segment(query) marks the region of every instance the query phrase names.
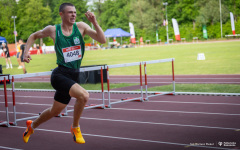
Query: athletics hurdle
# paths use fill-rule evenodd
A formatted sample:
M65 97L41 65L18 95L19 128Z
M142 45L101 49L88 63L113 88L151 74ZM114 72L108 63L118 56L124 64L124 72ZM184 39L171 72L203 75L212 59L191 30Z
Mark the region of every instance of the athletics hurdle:
M7 93L6 82L6 78L5 76L3 81L4 85L4 90L5 104L6 117L6 121L1 122L0 125L6 125L8 128L10 124L9 123L9 115L8 108Z
M9 81L12 77L12 93L13 107L13 111L14 117L13 115L14 122L9 122L9 117L10 116L6 116L8 117L7 121L1 123L0 124L1 125L7 124L5 123L8 122L7 125L8 126L13 125L17 125L18 120L19 121L22 121L32 119L34 119L38 117L38 115L30 117L17 119L16 114L17 114L16 110L15 95L15 86L14 82L15 78L18 78L33 77L46 75L50 75L51 74L51 70L50 72L46 72L34 73L26 74L14 75L10 75L9 77ZM4 85L5 101L5 106L7 106L6 111L7 111L7 115L8 115L8 111L7 94L7 90L5 84ZM4 79L3 78L4 77L0 77L0 80ZM5 76L4 78L5 81Z
M169 58L171 59L166 59L156 60L141 62L144 64L145 76L145 96L146 94L145 100L149 100L149 97L153 97L161 95L175 95L175 84L174 69L174 60L176 59L172 58ZM147 82L147 64L163 63L165 62L172 62L172 77L173 91L168 92L156 93L154 94L156 95L148 95Z
M96 67L88 67L79 69L79 72L92 71L97 70L101 70L101 75L100 73L101 77L101 86L102 100L102 104L98 104L97 106L97 104L93 104L87 105L83 108L85 109L98 108L106 109L104 108L109 106L105 105L104 91L103 80L103 70L104 68L105 70L105 65L103 69L103 67L104 66L98 66ZM65 109L65 113L60 115L66 116L64 115L66 115L70 112L72 112L75 110L73 109L69 110Z
M108 94L108 103L109 103L108 107L111 108L112 105L115 104L121 103L124 102L137 101L141 101L141 102L145 101L143 99L143 95L142 80L142 72L141 70L142 66L141 68L142 63L140 62L136 62L132 63L127 63L123 64L109 65L107 67L107 78ZM139 66L140 78L140 85L141 93L141 97L133 98L129 98L123 99L119 101L113 102L110 101L110 93L111 93L110 89L110 85L109 70L111 68L129 67L131 66Z

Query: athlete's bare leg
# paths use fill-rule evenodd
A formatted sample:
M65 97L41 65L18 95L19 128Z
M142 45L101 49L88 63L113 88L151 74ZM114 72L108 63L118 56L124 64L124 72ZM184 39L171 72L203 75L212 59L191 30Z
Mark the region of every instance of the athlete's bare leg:
M35 128L36 128L41 124L47 121L53 117L54 117L60 114L62 111L66 106L66 104L63 104L57 101L54 101L53 105L52 107L47 109L43 111L39 117L40 118L38 118L33 122L32 127Z
M79 123L80 117L88 100L89 96L89 93L83 88L78 84L76 82L70 89L69 93L71 97L75 97L76 99L76 101L74 107L73 121L73 125L71 126L75 127L78 127L79 125Z

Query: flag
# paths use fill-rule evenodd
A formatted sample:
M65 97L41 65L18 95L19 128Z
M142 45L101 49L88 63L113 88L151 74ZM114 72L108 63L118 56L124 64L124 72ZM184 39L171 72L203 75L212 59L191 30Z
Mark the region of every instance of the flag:
M163 26L166 26L166 22L164 18L163 22Z
M208 39L208 37L206 25L203 25L203 38Z
M131 38L131 43L135 43L134 44L136 43L135 37L135 33L133 24L130 22L129 23L130 30Z
M232 31L233 35L235 35L235 30L234 17L232 12L230 12L231 23Z
M179 41L181 40L180 35L178 24L176 19L172 18L172 21L175 35L175 39Z

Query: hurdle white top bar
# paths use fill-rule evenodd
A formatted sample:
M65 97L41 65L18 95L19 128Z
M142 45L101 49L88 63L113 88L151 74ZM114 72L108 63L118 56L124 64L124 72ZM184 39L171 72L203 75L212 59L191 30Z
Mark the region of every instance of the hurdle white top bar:
M131 63L120 64L112 65L108 65L109 68L117 68L122 67L135 66L140 65L140 62L135 62Z
M101 68L104 69L106 67L104 66L98 66L96 67L92 67L80 68L79 71L82 72L89 71L100 70Z
M12 76L14 76L15 79L24 78L29 77L44 76L51 75L52 71L47 71L49 72L41 72L35 73L21 74L15 75L10 75L10 79L12 79ZM0 80L4 80L4 77L0 77Z
M144 64L146 62L146 64L152 64L157 63L170 62L173 60L174 60L174 58L170 58L168 59L162 59L158 60L146 61L145 61L141 63Z

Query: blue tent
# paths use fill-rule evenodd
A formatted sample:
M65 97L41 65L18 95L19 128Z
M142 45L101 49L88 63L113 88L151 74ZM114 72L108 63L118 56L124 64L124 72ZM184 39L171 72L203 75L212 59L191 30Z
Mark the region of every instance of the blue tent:
M2 42L7 43L7 40L3 37L0 36L0 43L4 43Z
M107 29L104 33L104 34L106 38L113 37L121 37L121 45L122 43L122 37L127 37L131 36L131 34L125 31L120 28L115 28L113 29Z
M120 28L115 28L113 29L107 29L104 33L105 37L127 37L131 36L131 34L125 31Z

